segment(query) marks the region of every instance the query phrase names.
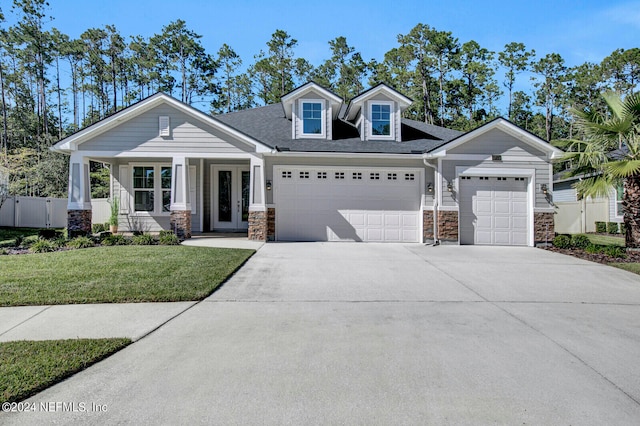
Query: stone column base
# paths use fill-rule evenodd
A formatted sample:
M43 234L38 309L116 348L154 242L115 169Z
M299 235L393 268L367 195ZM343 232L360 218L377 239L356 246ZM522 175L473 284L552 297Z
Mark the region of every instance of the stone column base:
M535 212L534 215L534 244L552 243L555 236L554 223L554 213L550 212Z
M250 211L248 221L248 239L255 241L267 241L267 212L263 211Z
M191 210L172 210L170 214L170 223L171 231L174 232L180 241L191 238Z
M434 241L434 216L433 211L424 210L423 213L423 242L429 242Z
M458 228L458 211L438 211L437 215L438 223L438 239L445 241L459 241Z
M275 208L268 208L267 211L267 241L275 241L276 226L275 221Z
M92 226L92 210L88 209L89 210L68 210L68 217L67 228L68 238L74 238L78 236L85 236L91 234Z

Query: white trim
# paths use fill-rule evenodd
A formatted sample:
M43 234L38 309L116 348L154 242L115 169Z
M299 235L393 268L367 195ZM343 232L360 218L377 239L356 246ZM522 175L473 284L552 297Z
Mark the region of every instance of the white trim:
M343 117L346 121L351 121L355 119L359 111L363 110L362 106L366 101L382 92L386 96L392 100L397 102L400 110L405 109L410 106L413 102L412 100L386 85L382 83L377 86L368 90L351 100L347 108Z
M351 159L364 158L394 159L420 160L423 158L422 154L404 154L382 153L364 153L342 152L311 152L289 151L281 151L279 152L274 152L267 154L263 154L264 157L276 157L280 156L287 157L297 157L320 158L353 158Z
M95 158L106 158L110 159L119 158L143 158L166 159L170 159L176 157L198 158L209 159L242 160L246 160L256 156L256 153L204 153L196 151L184 152L178 152L174 151L168 152L136 151L77 151L86 157Z
M487 176L524 177L528 179L527 189L528 201L528 207L527 211L528 217L528 222L527 226L528 232L528 246L535 246L534 223L534 217L536 196L535 173L535 169L492 168L487 168L471 166L455 166L455 180L457 181L460 176L472 176L476 177L483 176ZM460 228L459 231L459 239L460 241ZM460 226L460 220L457 225ZM459 206L459 200L457 202Z
M498 129L539 150L548 155L552 159L557 158L563 155L563 151L551 145L547 142L531 134L502 118L498 119L479 127L430 152L427 157L442 155L446 155L447 151L455 148L474 139L479 136L493 129Z
M168 190L161 187L161 171L162 167L167 167L171 169L172 177L172 188L173 186L173 166L171 162L167 163L151 162L144 163L138 162L129 162L127 165L129 169L128 171L129 177L129 188L126 189L129 194L129 210L127 213L134 216L170 216L170 211L166 212L162 212L162 192ZM154 167L154 186L153 190L154 194L154 209L151 211L135 211L135 193L136 189L134 186L134 167ZM139 188L140 191L148 191L149 189L143 188Z
M442 169L442 158L437 158L437 167L434 171L434 178L436 187L437 195L436 193L438 208L441 209L443 204L442 188L443 180L443 176L441 171Z
M395 102L391 101L371 100L367 102L367 115L366 120L367 126L367 140L395 140L396 115L395 106ZM373 121L372 116L373 112L372 110L374 105L385 105L390 107L389 116L390 135L373 135L372 131L373 127L372 122Z
M200 158L200 193L199 200L198 209L200 228L200 232L204 232L204 160Z
M439 205L438 207L438 211L453 211L458 212L459 210L458 206L447 206Z
M323 99L300 98L297 103L296 120L301 134L295 134L294 139L326 139L327 135L327 112L326 101ZM311 133L304 133L304 104L319 104L321 105L321 134Z
M293 105L297 99L310 92L315 92L322 98L326 100L333 105L342 105L343 99L333 93L313 82L309 82L295 89L281 98L281 102L287 119L292 119L293 115ZM341 108L335 108L335 115L331 117L335 119Z
M242 213L236 211L232 213L232 220L229 222L220 222L217 218L218 215L215 209L218 200L218 184L217 172L221 170L231 171L232 175L232 190L231 199L232 209L234 209L236 203L241 202L242 193L241 180L242 172L249 172L250 176L250 187L252 176L251 167L250 163L246 165L232 164L227 165L223 164L211 164L210 167L211 208L210 212L210 228L212 231L225 229L232 230L248 229L248 221L242 221ZM249 202L248 206L249 212L252 207Z
M495 161L492 159L492 155L478 154L448 154L445 159L453 161L453 160L460 161L480 161L487 162L491 164L507 164L511 163L520 162L543 163L548 164L548 161L539 157L531 156L503 156L501 161Z

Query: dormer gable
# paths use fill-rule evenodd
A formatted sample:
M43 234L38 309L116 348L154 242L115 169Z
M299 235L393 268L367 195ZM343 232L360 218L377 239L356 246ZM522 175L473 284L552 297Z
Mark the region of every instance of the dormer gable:
M343 103L343 99L314 82L308 82L280 98L283 106L286 118L292 121L292 139L324 139L331 140L333 131L333 121L337 119L340 110Z
M343 118L352 123L357 127L363 141L402 141L401 128L401 114L414 101L382 83L357 96L350 102Z

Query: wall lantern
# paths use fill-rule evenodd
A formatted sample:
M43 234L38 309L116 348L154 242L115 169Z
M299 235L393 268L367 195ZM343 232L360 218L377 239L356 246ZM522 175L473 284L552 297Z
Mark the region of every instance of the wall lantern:
M548 188L546 184L542 184L541 187L541 192L546 195L548 194Z
M448 192L453 192L453 186L452 182L448 182L447 187Z
M271 191L272 189L272 182L271 180L267 180L266 183L266 189L267 191Z
M433 185L430 181L427 186L427 190L429 193L433 193Z

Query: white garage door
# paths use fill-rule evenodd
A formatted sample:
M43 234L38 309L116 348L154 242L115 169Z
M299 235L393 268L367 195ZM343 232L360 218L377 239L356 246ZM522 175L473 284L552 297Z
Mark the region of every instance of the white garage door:
M274 171L274 196L276 215L276 239L283 241L358 241L381 242L419 242L420 226L419 216L421 195L420 188L420 171L401 169L276 167Z
M528 231L529 227L527 185L527 179L523 177L477 177L461 176L460 181L460 244L498 245L528 245Z

